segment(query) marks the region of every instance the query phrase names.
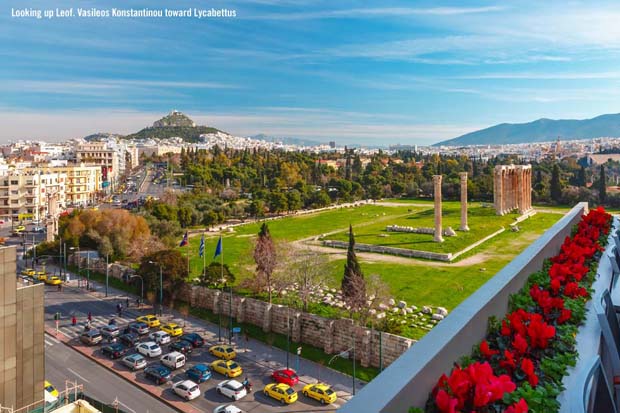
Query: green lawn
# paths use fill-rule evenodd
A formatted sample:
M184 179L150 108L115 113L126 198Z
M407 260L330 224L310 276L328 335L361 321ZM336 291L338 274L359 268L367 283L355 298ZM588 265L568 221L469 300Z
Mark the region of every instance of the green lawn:
M443 206L442 216L444 229L451 226L456 232L458 236L450 237L444 236L444 243L433 242L433 234L422 234L399 232L387 232L386 226L392 224L401 226L434 228L434 209L419 210L406 216L396 217L388 222L378 222L354 229L356 242L398 248L420 250L441 253L455 253L463 249L502 228L507 228L519 215L515 213L497 217L493 208L483 208L479 206L470 207L468 213L468 223L471 231L466 232L458 231L460 224L460 203L454 202L446 202ZM348 240L348 230L327 237L327 239L343 241Z

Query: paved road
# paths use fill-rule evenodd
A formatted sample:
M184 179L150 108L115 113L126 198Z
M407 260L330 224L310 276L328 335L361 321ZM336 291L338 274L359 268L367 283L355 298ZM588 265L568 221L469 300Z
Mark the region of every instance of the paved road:
M118 398L120 408L129 413L148 413L175 412L170 407L138 388L128 383L123 379L52 337L45 335L45 355L46 379L56 386L60 392L65 389L65 381L77 382L84 385L84 392L91 397L108 404Z
M106 299L86 293L76 288L65 288L63 292L58 292L55 287L46 287L46 322L48 326L54 326L53 315L59 311L62 315L60 331L68 337L77 337L82 330L82 326L72 326L70 320L74 313L81 322L85 322L88 311L92 313L94 326L105 326L111 318L115 318L120 325L130 321L139 313L135 308L124 312L122 317L115 316L115 305L119 302L125 303L124 299L111 298ZM271 382L269 375L273 369L281 366L271 361L278 358L278 353L270 354L260 354L256 352L245 353L241 352L237 359L244 369L244 376L249 376L250 380L254 385L253 393L233 404L248 412L314 412L323 411L333 412L346 401L340 399L332 406L321 406L318 402L306 398L300 394L297 402L289 406L283 406L262 394L262 389L266 384ZM203 396L191 402L192 406L202 411L211 412L215 406L230 403L228 399L215 393L215 385L226 378L214 372L213 378L200 386ZM194 352L188 359L188 366L198 363L209 363L216 359L203 349ZM188 323L186 330L198 332L213 343L215 335L205 329L191 328ZM172 383L182 378L184 369L174 372ZM176 398L169 389L162 393L165 398ZM143 373L137 373L135 377L136 381L144 381ZM299 391L303 387L301 383L295 387ZM165 390L168 384L161 386ZM305 371L310 371L307 367Z

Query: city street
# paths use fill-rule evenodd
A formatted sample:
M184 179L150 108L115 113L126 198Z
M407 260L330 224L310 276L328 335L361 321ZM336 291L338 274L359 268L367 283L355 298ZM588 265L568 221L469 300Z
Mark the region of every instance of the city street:
M233 404L247 412L295 412L334 411L350 397L343 382L352 380L344 375L302 359L300 366L301 381L295 388L299 392L305 383L317 381L311 377L303 375L304 372L311 372L333 386L340 398L331 406L323 406L316 401L299 394L299 400L291 405L285 406L265 396L262 391L265 385L272 382L270 375L273 369L282 368L283 352L278 349L273 349L252 339L245 348L237 348L239 354L235 360L243 367L244 373L240 380L247 376L254 386L252 393ZM60 330L65 336L75 339L82 331L88 312L92 313L94 327L103 327L113 317L120 326L132 320L138 315L147 313L137 309L132 298L130 311L124 311L120 319L115 312L115 305L120 302L125 306L125 296L118 295L119 291L113 291L110 297L106 299L102 294L88 294L82 289L67 287L60 292L54 287L47 286L46 291L46 323L48 330L55 327L54 314L61 313ZM215 385L226 378L214 372L213 377L205 383L200 385L202 396L190 403L195 410L211 412L218 405L231 403L228 399L216 393ZM195 363L209 363L215 360L205 349L196 349L192 355L188 357L188 363L185 367L175 371L172 380L159 387L158 391L163 398L177 401L181 400L168 389L172 383L186 377L183 371ZM206 348L217 341L216 328L190 320L186 320L185 331L199 333L207 340ZM164 316L165 320L174 320L181 325L185 322L169 314ZM134 375L136 382L145 383L143 372ZM130 406L135 396L129 395L127 401L122 400L119 392L119 399ZM111 369L128 370L116 361ZM93 385L99 387L99 377L93 377L89 387ZM71 326L71 318L74 314L78 319L78 326ZM65 369L66 378L74 380L76 376ZM102 358L98 349L92 356ZM84 359L88 363L95 364L92 360ZM136 387L134 391L143 392ZM168 411L173 410L167 406Z

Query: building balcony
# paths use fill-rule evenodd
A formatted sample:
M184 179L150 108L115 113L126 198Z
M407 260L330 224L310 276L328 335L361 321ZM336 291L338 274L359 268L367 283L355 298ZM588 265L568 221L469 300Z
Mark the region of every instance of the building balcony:
M434 388L443 374L450 375L452 369L463 357L472 355L472 349L479 349L481 341L487 337L490 317L503 320L509 310L510 297L520 291L533 273L541 270L546 259L556 256L560 252L560 248L587 211L587 203L581 203L576 206L492 278L458 306L443 320L342 407L337 411L345 413L407 413L412 408L424 409ZM620 278L620 255L614 251L620 251L620 242L616 233L620 225L615 217L605 252L593 255L599 261L592 299L587 304L587 316L576 337L579 356L577 364L564 375L562 383L566 390L551 401L557 400L560 407L538 410L552 413L557 412L620 413L606 408L586 406L580 410L572 410L580 403L597 401L598 393L591 398L587 397L588 386L583 383L590 383L599 376L588 376L590 368L596 367L597 355L602 362L603 377L607 377L612 401L620 402L620 392L616 395L612 383L620 383L620 326L614 312L609 318L616 323L613 329L618 332L617 346L611 350L603 342L599 319L594 308L594 303L600 303L602 292ZM613 299L612 310L620 310L620 283L618 283L618 291ZM617 366L610 365L610 354L616 354Z

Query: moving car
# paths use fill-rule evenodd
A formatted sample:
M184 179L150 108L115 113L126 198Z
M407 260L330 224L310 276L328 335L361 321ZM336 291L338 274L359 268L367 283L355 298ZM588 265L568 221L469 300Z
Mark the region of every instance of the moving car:
M143 315L145 316L140 316L136 318L136 321L145 323L147 326L151 328L160 326L160 320L154 315Z
M315 384L309 384L303 387L302 392L303 395L317 400L322 404L330 404L335 402L337 398L337 394L333 391L329 385L322 383Z
M217 393L221 394L232 399L234 402L246 396L247 392L243 384L235 380L227 380L219 383L216 388Z
M282 370L277 370L272 373L272 378L277 382L286 384L292 387L296 385L299 381L299 377L293 370L289 369L280 369Z
M173 384L172 388L175 393L181 397L188 401L196 398L200 396L200 390L197 384L190 380L185 380Z
M58 285L62 284L62 280L57 276L50 276L44 280L45 284L50 285Z
M163 331L157 331L150 334L149 333L149 338L157 343L161 345L170 343L171 339L170 335L167 333Z
M204 345L204 339L197 333L186 333L181 336L180 339L181 340L191 343L194 348L201 347Z
M145 374L146 378L151 380L157 383L157 384L161 384L165 383L170 379L171 375L171 371L167 368L161 365L156 365L154 366L150 366L145 369Z
M211 378L211 372L208 366L205 364L200 363L195 365L186 371L187 376L194 382L201 383L206 381Z
M172 350L180 352L187 355L192 353L193 349L192 345L188 342L183 340L179 340L179 341L173 343L169 345L169 348L172 352Z
M139 341L139 336L135 333L126 333L119 336L119 338L120 342L129 347L134 347Z
M173 370L177 369L184 366L186 362L186 359L184 355L178 352L171 352L161 357L160 362L165 366Z
M289 404L293 403L297 400L298 396L296 391L288 385L283 383L272 383L265 386L264 391L265 395L279 401L283 404Z
M209 353L216 357L220 359L227 360L231 360L236 357L236 353L233 347L226 345L216 345L209 348Z
M36 271L36 275L34 276L37 280L45 282L47 279L47 273L44 271Z
M210 366L211 370L215 371L230 378L239 377L243 372L243 371L240 365L233 361L227 360L217 360L212 362Z
M143 322L139 322L135 321L137 322L132 322L125 328L124 332L127 333L135 333L139 335L143 335L148 334L149 330L149 328L147 324Z
M21 271L21 273L22 275L33 276L37 273L36 272L34 269L30 268L26 268Z
M96 329L90 329L92 330L84 331L80 336L80 341L88 345L95 345L101 342L102 340L102 336L98 330Z
M213 413L244 413L244 411L243 411L237 407L231 404L232 405L223 405L216 407L213 411Z
M120 334L120 330L116 324L110 324L106 326L105 326L100 329L100 331L103 337L106 338L113 337L111 338L118 337Z
M121 344L119 343L113 343L102 347L102 354L106 355L112 359L116 359L121 357L126 354L127 350L127 348Z
M156 343L152 341L138 344L136 347L137 352L145 356L150 357L156 357L161 356L162 352L161 347Z
M44 394L45 402L47 403L51 403L56 402L59 396L59 392L57 390L49 381L45 380L44 385Z
M160 327L160 330L170 334L170 336L175 337L181 336L183 334L183 330L181 327L174 323L166 323Z
M122 359L122 363L129 367L133 371L145 368L147 365L147 360L140 354L135 353L130 355L126 356Z

